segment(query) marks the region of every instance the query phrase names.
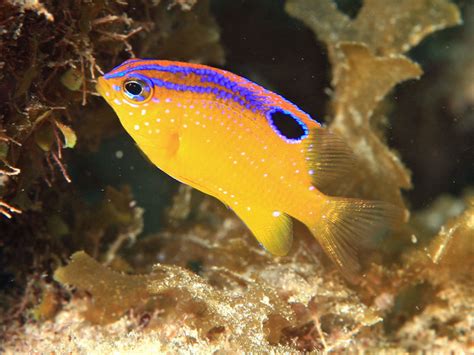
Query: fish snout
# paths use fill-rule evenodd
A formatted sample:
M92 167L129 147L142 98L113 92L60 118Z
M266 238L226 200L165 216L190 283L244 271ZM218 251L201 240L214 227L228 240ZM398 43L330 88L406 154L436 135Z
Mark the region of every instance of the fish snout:
M112 91L110 86L105 78L101 76L102 77L99 77L96 85L96 89L97 91L102 97L107 98L111 96L111 93Z

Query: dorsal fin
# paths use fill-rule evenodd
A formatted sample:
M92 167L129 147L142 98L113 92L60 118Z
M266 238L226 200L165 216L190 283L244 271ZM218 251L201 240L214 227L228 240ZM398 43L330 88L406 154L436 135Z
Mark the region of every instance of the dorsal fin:
M313 179L313 184L318 190L322 190L335 180L349 173L352 169L354 165L354 156L352 151L341 137L327 128L318 127L311 130L306 142L306 159L308 163L308 167Z

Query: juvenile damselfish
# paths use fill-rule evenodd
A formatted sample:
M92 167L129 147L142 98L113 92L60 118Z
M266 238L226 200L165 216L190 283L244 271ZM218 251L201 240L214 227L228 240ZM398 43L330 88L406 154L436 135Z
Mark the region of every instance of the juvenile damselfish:
M387 203L328 196L320 191L322 187L347 172L351 164L351 152L341 139L286 99L250 81L226 71L202 65L169 61L132 59L125 62L100 78L97 87L99 92L114 109L124 127L139 147L157 167L178 180L219 199L237 214L263 246L274 255L286 255L292 244L292 217L305 224L326 252L347 276L353 276L359 267L356 253L359 246L403 219L403 211Z

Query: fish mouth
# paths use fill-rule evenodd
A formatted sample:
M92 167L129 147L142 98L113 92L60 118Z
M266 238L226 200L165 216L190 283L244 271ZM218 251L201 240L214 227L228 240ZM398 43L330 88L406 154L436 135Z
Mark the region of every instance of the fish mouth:
M108 84L104 78L103 77L99 77L95 88L96 88L96 90L103 98L107 100L110 96L110 88Z

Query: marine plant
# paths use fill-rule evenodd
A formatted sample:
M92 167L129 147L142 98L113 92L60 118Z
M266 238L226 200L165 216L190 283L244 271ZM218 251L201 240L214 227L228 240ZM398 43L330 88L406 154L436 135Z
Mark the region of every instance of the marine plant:
M364 257L365 276L359 285L349 285L326 259L304 227L296 226L295 245L287 257L273 257L261 249L238 219L213 200L181 186L165 215L165 226L157 233L143 237L143 211L134 200L134 187L107 187L95 201L87 201L77 188L73 173L74 153L96 151L103 140L121 131L112 113L94 94L94 80L103 68L109 68L131 56L158 57L215 64L224 63L219 28L205 0L156 1L44 2L5 2L0 5L0 22L3 27L0 55L2 95L0 115L0 214L1 271L4 288L0 296L2 331L9 339L3 342L7 351L28 351L35 347L44 351L182 351L245 350L249 351L370 350L421 350L468 351L473 342L472 322L474 249L472 244L474 211L472 192L467 189L462 198L440 197L421 212L413 210L401 193L412 186L409 169L387 140L392 107L399 103L391 94L398 83L422 77L422 67L411 59L408 52L432 32L461 23L459 8L448 0L365 0L352 17L341 11L344 1L320 0L287 0L285 10L306 25L327 49L331 79L326 122L344 137L357 156L357 170L344 183L326 187L328 193L385 200L411 210L411 224Z

